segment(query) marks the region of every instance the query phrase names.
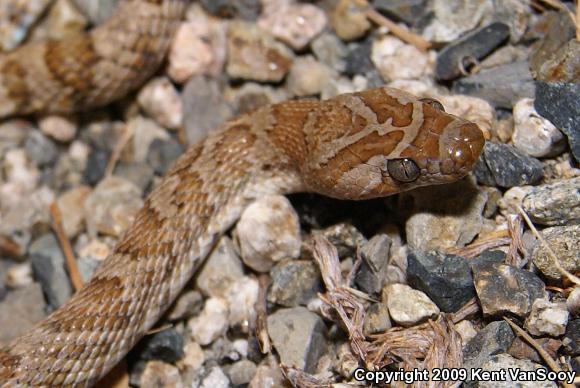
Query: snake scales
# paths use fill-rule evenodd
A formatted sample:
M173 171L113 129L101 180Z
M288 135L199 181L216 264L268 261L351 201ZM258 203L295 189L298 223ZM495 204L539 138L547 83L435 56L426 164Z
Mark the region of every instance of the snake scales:
M445 113L436 101L419 99L395 89L381 88L359 93L342 95L327 101L290 101L263 108L225 124L202 143L192 146L175 164L148 198L133 223L89 283L61 308L0 351L0 383L2 387L25 386L90 386L111 369L156 322L213 247L218 237L231 227L245 207L255 198L266 194L311 191L338 198L363 199L389 195L420 186L454 181L469 173L485 142L477 125ZM152 74L161 62L173 32L187 4L187 0L125 0L110 20L86 35L72 37L63 41L24 45L11 53L0 55L0 116L50 112L68 112L106 104L138 86Z

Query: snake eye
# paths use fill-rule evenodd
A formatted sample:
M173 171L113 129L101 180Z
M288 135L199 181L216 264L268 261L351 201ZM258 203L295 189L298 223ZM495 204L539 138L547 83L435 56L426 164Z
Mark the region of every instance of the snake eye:
M429 105L438 110L445 112L444 106L438 100L431 98L422 98L418 100Z
M387 161L387 170L390 177L397 181L402 182L413 182L419 177L420 173L420 169L416 163L412 160L408 158L404 158L400 159L395 159Z

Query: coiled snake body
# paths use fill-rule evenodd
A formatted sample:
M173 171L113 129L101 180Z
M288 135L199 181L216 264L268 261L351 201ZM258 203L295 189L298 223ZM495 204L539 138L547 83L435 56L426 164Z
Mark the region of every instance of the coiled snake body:
M484 143L482 133L475 124L445 113L436 101L419 99L396 89L380 88L358 93L342 95L326 101L290 101L263 108L225 124L205 141L192 147L182 155L146 200L133 223L89 282L63 306L0 352L0 383L2 387L25 386L90 386L114 366L155 323L210 251L219 236L231 227L245 207L256 198L266 194L311 191L338 198L363 199L384 196L421 186L451 182L467 174L477 159ZM160 62L174 27L186 4L186 0L127 0L109 22L83 37L76 37L70 42L26 46L0 58L0 115L8 115L52 111L61 112L105 104L134 88L146 79ZM23 70L22 53L31 54L32 63ZM31 80L34 65L40 69Z

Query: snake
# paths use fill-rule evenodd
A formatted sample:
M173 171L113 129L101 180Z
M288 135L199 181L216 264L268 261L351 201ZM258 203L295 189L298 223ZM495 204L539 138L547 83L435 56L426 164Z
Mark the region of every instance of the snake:
M148 196L135 218L89 281L67 302L27 332L0 349L0 387L46 386L87 387L96 384L156 323L212 250L219 238L233 226L247 206L262 196L300 192L312 192L339 199L360 200L386 196L424 186L453 182L468 174L478 158L485 141L481 131L476 124L447 113L437 100L417 97L397 89L381 87L342 95L325 100L291 100L259 108L227 122L182 154ZM188 2L184 0L121 0L118 9L108 21L86 33L56 41L29 43L0 56L0 117L25 115L70 112L103 106L125 95L145 82L160 66Z

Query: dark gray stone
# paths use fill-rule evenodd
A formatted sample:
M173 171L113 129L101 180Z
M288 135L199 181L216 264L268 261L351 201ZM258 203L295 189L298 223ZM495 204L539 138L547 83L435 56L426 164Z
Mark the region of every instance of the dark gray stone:
M262 6L260 0L201 0L201 3L206 10L210 13L221 18L239 18L250 21L256 20L261 12Z
M52 309L56 309L65 303L72 295L72 287L65 268L65 259L59 244L57 240L53 234L45 234L31 243L29 250L31 263L34 276L40 283L48 303Z
M25 148L27 156L39 167L50 166L54 165L58 157L58 149L55 143L50 139L39 131L31 131L27 137L25 143Z
M485 99L493 105L499 107L511 110L516 102L524 98L534 98L535 86L534 81L528 69L528 63L524 61L520 61L483 70L476 74L460 79L454 83L452 90L458 94L465 94Z
M472 265L472 269L476 291L481 307L484 316L515 316L519 318L525 318L530 312L535 299L547 297L544 284L538 276L531 272L504 264L494 264L485 263L478 265Z
M346 56L346 61L345 74L349 76L353 76L358 74L362 75L375 69L375 67L371 59L372 39L369 38L361 43L354 43L349 45L348 49L348 53Z
M407 277L410 286L426 293L430 298L443 312L454 312L458 310L467 302L476 295L469 263L462 257L435 251L426 252L418 251L414 251L409 254L407 260L408 264L407 271Z
M504 321L495 321L490 323L485 327L472 339L468 343L463 349L464 367L468 370L472 368L479 368L493 355L506 352L516 337L508 323Z
M448 45L438 53L435 69L435 75L438 80L451 80L461 76L463 71L468 65L485 57L509 37L509 26L502 23L496 22L480 28L466 35L460 39Z
M183 340L182 335L177 332L174 328L170 328L144 338L139 344L136 350L139 354L139 358L143 360L161 360L170 363L174 363L182 358L184 354L183 347Z
M414 27L421 27L426 25L432 13L430 5L431 2L427 0L373 0L372 5L374 9L386 15L391 19L403 22Z
M537 183L543 177L543 165L539 160L526 155L512 146L499 143L487 142L481 155L473 171L478 182L490 186L497 186L507 188Z
M154 139L149 148L147 155L147 162L157 175L163 175L169 168L172 164L174 160L184 152L184 147L174 139L163 140L161 139Z
M130 181L136 185L143 193L148 186L149 186L154 176L154 172L153 168L146 163L138 162L134 163L122 163L117 165L114 170L114 175L121 177ZM165 155L157 155L156 158L157 158L156 162L160 162L158 159Z
M86 168L84 172L84 181L89 185L94 186L103 179L108 164L110 153L99 149L92 149L89 155Z
M534 222L543 225L563 225L571 223L580 223L580 177L557 181L553 183L538 186L532 189L524 198L522 203L522 207Z
M370 240L361 246L362 263L355 277L355 282L359 288L368 294L373 295L377 295L381 292L386 280L390 253L390 249L392 242L391 238L384 234L375 236Z
M558 83L538 82L535 95L534 106L538 113L550 121L567 136L571 151L577 161L580 161L580 83Z
M322 292L323 288L321 282L320 273L317 266L313 261L297 260L291 260L278 263L271 271L272 284L268 294L268 301L289 307L301 305L305 305L316 296L318 292Z

